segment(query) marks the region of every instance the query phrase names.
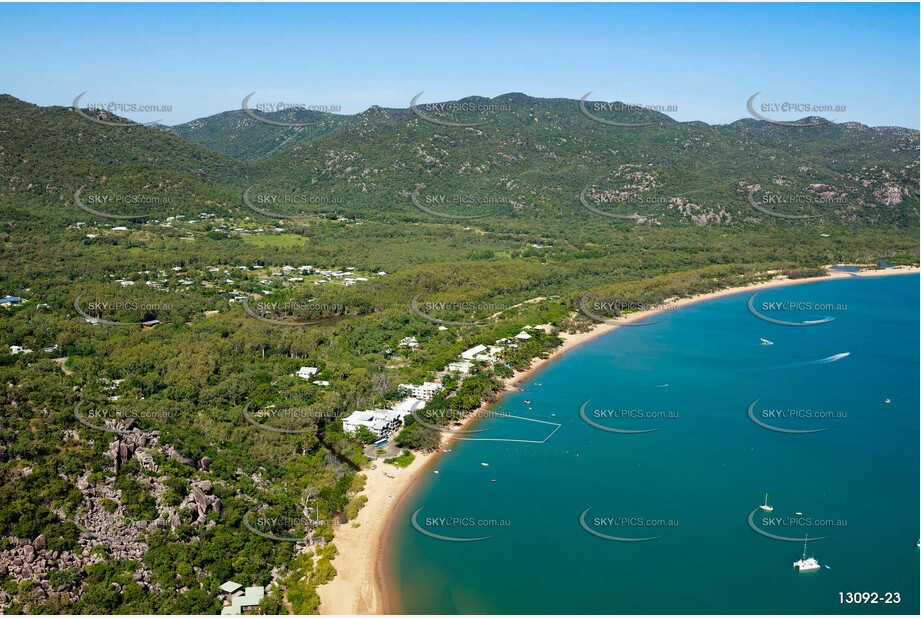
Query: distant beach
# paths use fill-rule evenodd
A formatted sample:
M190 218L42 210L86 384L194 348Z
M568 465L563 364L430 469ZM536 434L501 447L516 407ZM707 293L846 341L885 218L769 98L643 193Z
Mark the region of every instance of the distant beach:
M391 597L382 569L390 519L396 507L425 469L436 460L450 439L443 436L441 449L427 454L417 454L415 459L405 470L378 462L377 470L364 470L368 478L364 493L369 499L354 521L339 527L333 540L339 552L333 562L338 574L331 582L317 588L321 601L321 613L329 615L356 614L362 615L392 613L398 606ZM767 281L729 288L685 298L663 301L662 306L649 310L632 313L618 320L616 324L600 323L587 332L574 334L559 333L563 342L545 358L535 358L528 370L517 372L504 381L507 393L564 353L624 325L643 320L662 312L704 301L756 290L854 277L872 277L919 274L920 268L902 266L856 272L836 270L827 265L828 276L798 279L780 276ZM481 415L474 413L465 420L461 427L465 427ZM492 407L496 403L487 403L479 411ZM385 477L386 472L395 478Z

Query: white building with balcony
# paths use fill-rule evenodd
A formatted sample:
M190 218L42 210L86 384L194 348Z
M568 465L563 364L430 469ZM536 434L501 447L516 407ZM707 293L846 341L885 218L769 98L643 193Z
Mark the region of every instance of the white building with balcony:
M390 410L374 409L376 410L356 411L349 416L343 419L343 429L349 433L354 433L359 427L363 426L368 428L380 438L387 437L396 431L402 424L402 416L397 412Z
M425 382L420 385L406 384L400 384L399 388L408 393L414 398L424 401L429 401L439 392L444 388L439 380L435 382Z

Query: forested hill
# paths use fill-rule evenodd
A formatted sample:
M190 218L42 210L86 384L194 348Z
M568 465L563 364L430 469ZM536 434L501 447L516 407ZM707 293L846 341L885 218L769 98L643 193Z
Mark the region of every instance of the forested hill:
M533 98L514 93L490 100L456 102L508 109L473 116L424 112L430 120L479 124L475 126L444 126L421 118L411 111L375 108L348 118L330 132L297 140L256 163L264 190L296 181L321 196L337 196L357 211L392 212L415 187L425 196L472 194L503 200L507 207L459 208L453 212L527 221L538 226L575 220L590 222L604 215L589 215L577 197L584 192L586 202L611 215L648 215L636 222L726 226L761 225L771 220L750 207L748 192L757 186L757 200L783 200L774 210L783 214L826 216L843 224L915 225L918 213L918 132L891 128L870 128L856 123L836 124L817 118L805 118L801 127L781 126L751 119L715 127L700 122L678 123L661 113L641 110L584 114L577 100ZM605 120L631 126L610 126L598 120Z
M5 95L0 102L4 142L0 170L8 180L1 191L23 198L52 197L63 207L78 186L108 183L114 191L142 186L165 195L174 190L174 210L204 202L231 209L241 206L241 192L252 185L256 195L285 193L303 196L302 203L279 214L313 213L391 219L436 220L412 204L411 193L418 188L421 203L455 200L442 214L483 217L483 223L516 230L533 229L548 233L572 223L633 223L724 227L771 226L790 222L752 207L749 196L774 214L815 217L798 221L801 226L915 226L918 216L918 131L889 127L871 128L855 123L836 124L819 118L805 118L796 128L750 119L716 127L699 122L678 123L664 114L648 110L594 111L596 102L564 99L541 99L510 93L493 99L472 98L437 105L487 110L454 113L417 104L416 110L373 108L352 116L292 110L266 114L237 110L179 125L173 133L161 127L114 127L91 123L70 108L38 108Z
M155 127L135 126L112 126L91 122L70 107L40 107L20 101L8 95L0 95L0 172L3 178L0 196L13 218L45 225L51 221L73 223L86 213L75 208L74 193L81 187L87 187L89 192L144 195L145 199L156 200L162 198L172 201L171 209L177 212L199 212L201 204L225 203L238 200L238 192L230 189L234 182L246 176L246 165L232 158L187 142L171 133ZM82 114L108 122L121 122L125 120L109 114L81 110Z

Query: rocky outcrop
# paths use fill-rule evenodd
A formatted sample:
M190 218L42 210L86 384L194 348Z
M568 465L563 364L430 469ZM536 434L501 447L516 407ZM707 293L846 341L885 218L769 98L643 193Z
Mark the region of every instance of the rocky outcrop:
M702 206L690 202L681 197L673 197L669 199L668 208L677 210L684 217L688 217L694 223L699 226L703 227L711 223L721 224L731 222L732 218L731 214L723 209L718 207L715 209Z
M9 545L0 552L0 579L9 578L15 585L25 581L33 582L27 599L0 590L0 616L16 603L28 612L29 604L51 602L64 606L74 604L88 589L87 584L79 580L69 585L51 585L50 573L69 569L82 574L87 566L111 560L132 560L141 565L130 577L144 589L154 594L159 587L151 585L152 572L144 565L144 557L148 550L147 535L160 530L177 527L184 523L214 525L206 519L212 513L222 513L223 507L220 498L214 494L214 484L207 480L191 482L191 489L181 504L175 507L166 505L163 498L169 490L160 476L156 457L168 457L205 472L211 471L212 458L206 457L197 460L183 456L171 446L159 445L159 432L135 428L132 419L123 419L106 424L119 432L110 434L106 453L113 466L102 480L90 482L90 471L71 479L83 498L77 515L54 511L61 521L73 521L82 532L73 551L49 551L49 542L45 535L39 535L34 539L8 539ZM115 486L118 475L127 473L121 468L132 459L154 475L144 473L133 475L133 480L154 498L159 516L150 521L138 521L128 515L121 491ZM105 546L105 554L91 551L98 545Z
M213 495L213 484L209 481L192 482L192 495L198 516L195 523L200 523L204 522L209 512L215 512L219 514L222 512L222 504L219 497Z
M885 206L894 206L902 203L902 190L898 185L892 184L885 184L884 186L873 193L874 198Z
M148 440L146 433L139 432L133 432L117 434L115 439L109 446L109 455L112 459L115 466L116 474L118 473L122 466L130 460L134 455L138 448L147 446Z
M71 569L75 572L81 572L88 566L106 561L106 558L91 551L92 546L98 545L97 541L86 542L81 540L81 548L76 551L52 551L47 548L47 541L42 534L33 540L8 537L8 547L0 553L0 577L8 577L17 583L29 580L33 585L29 591L29 600L34 603L42 603L55 598L62 602L70 604L74 603L89 589L85 582L72 586L51 584L50 573ZM132 579L145 589L149 587L152 574L148 569L142 568L132 574ZM12 605L16 599L8 593L0 591L0 614L4 614ZM143 554L138 555L111 547L110 552L113 558L122 559L139 559ZM30 614L27 603L24 608Z
M197 463L195 459L185 456L180 453L172 446L167 446L164 452L168 456L174 460L178 462L192 467L197 469Z

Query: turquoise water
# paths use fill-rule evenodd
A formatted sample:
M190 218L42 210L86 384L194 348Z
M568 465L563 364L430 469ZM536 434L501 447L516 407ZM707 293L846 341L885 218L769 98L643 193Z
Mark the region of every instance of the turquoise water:
M478 437L533 441L455 441L396 508L387 546L388 595L396 610L411 613L919 613L919 331L919 280L917 275L828 281L760 291L756 302L807 301L833 305L826 311L761 311L779 320L798 321L835 317L832 322L804 327L779 326L754 317L747 308L748 294L730 296L666 312L663 323L617 330L567 353L522 384L524 391L502 398L497 410L557 425L502 418L477 421ZM779 541L757 533L749 525L748 515L762 502L767 491L773 513L756 512L752 523L762 531L791 538L830 536L808 546L824 568L800 574L791 565L802 554L802 542ZM901 604L841 605L838 592L900 592ZM774 418L762 415L762 409L830 411L833 418ZM579 416L585 400L588 419L606 427L661 430L639 434L615 433L594 428ZM417 522L424 531L452 538L492 537L475 543L438 540L416 530L409 519L419 508ZM647 418L595 417L595 410L642 409ZM748 407L758 419L781 429L828 429L819 433L793 434L767 430L749 419ZM624 538L660 537L644 542L613 541L590 534L579 523L586 508L586 526L598 533ZM443 525L438 517L473 518L471 525ZM615 526L601 518L620 518Z

